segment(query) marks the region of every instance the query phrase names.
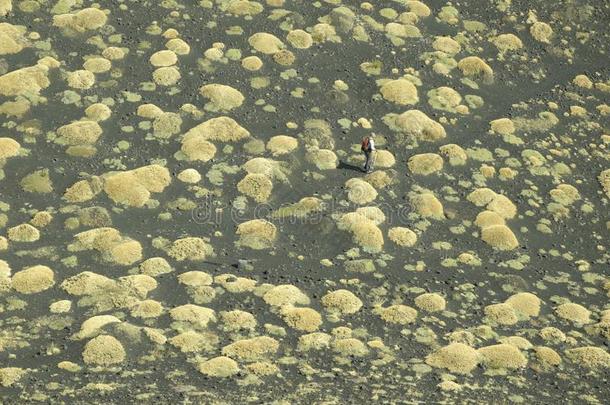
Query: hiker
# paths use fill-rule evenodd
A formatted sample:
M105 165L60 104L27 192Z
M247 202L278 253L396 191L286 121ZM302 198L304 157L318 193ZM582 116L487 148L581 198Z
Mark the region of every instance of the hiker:
M375 134L371 133L372 134L364 138L363 139L361 145L361 149L365 156L366 161L363 169L365 173L371 173L373 170L373 163L376 149L374 142Z

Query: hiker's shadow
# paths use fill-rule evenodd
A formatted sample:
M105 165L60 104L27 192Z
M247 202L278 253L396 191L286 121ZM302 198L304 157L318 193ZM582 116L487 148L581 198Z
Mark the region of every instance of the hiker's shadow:
M351 170L363 173L363 169L359 166L353 165L346 162L340 160L339 163L340 164L336 167L339 169L344 169Z

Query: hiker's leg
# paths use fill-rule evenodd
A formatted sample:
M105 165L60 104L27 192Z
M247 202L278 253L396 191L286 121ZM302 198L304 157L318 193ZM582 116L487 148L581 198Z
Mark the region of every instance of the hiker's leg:
M365 172L369 170L370 162L370 153L365 152L365 156L366 160L365 162L364 169Z

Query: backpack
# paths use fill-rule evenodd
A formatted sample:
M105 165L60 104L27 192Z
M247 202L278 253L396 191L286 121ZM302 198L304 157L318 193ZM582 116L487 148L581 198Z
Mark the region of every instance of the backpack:
M361 143L361 151L366 152L370 151L370 146L369 137L364 137Z

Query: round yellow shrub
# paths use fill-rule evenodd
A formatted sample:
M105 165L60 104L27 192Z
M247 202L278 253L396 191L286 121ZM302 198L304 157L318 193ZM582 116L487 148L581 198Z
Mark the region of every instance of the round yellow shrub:
M252 338L239 340L224 347L221 352L225 356L249 362L263 360L276 353L279 348L279 343L276 339L266 336L260 336Z
M126 354L122 344L115 338L109 335L100 335L87 342L82 353L83 361L87 364L99 366L108 366L121 363L125 360Z
M263 174L253 173L249 173L236 185L239 192L250 197L255 201L260 203L268 200L271 194L273 188L273 184L267 176Z
M40 233L38 229L31 225L26 223L27 224L22 224L12 227L7 230L7 236L10 241L19 242L33 242L39 240L40 236Z
M606 369L610 368L610 355L604 348L595 346L585 346L566 350L566 354L570 360L580 366L592 369Z
M230 86L221 84L208 84L201 87L199 91L202 96L208 99L220 110L231 110L240 106L241 106L245 98L240 91Z
M408 161L407 165L410 171L415 174L424 175L429 175L433 173L437 172L443 169L443 160L441 156L435 153L425 153L423 154L418 154L411 157Z
M516 237L510 228L504 225L494 225L482 229L482 240L491 246L500 250L510 250L514 249L518 247L519 243Z
M181 74L178 68L174 66L168 66L166 67L160 67L156 69L153 73L153 80L157 85L164 86L172 86L176 84L181 78Z
M457 66L462 72L465 76L472 77L482 77L485 81L489 82L493 80L493 69L484 61L480 58L476 56L471 56L463 58L459 61Z
M280 312L283 319L288 325L294 329L301 331L310 332L316 331L322 323L322 317L319 312L311 308L304 308L289 306L284 306Z
M242 59L241 64L243 68L249 71L256 71L261 69L263 65L262 61L259 57L255 56L249 56Z
M289 31L286 37L287 42L293 47L299 49L306 49L312 46L313 42L312 36L307 32L299 29Z
M514 309L511 305L504 303L499 303L486 306L484 312L487 318L493 322L502 325L513 325L518 322L518 318L516 313Z
M277 237L277 230L274 224L268 221L261 219L254 219L240 224L237 228L236 232L239 237L239 245L248 247L257 250L266 249L272 247Z
M517 312L528 317L535 317L539 315L540 310L541 300L534 294L526 292L520 292L522 293L517 293L508 298L505 303L513 307L515 310Z
M278 285L268 290L263 296L263 300L269 305L279 307L298 304L303 305L309 305L310 301L306 294L303 293L298 287L288 284L283 285Z
M273 54L278 52L285 48L285 46L281 40L272 34L263 32L259 32L254 34L248 38L248 43L256 50L264 54Z
M440 295L436 293L424 293L415 298L415 305L419 308L425 311L430 312L436 312L443 311L446 306L446 302L444 298Z
M493 44L497 47L500 52L504 52L513 51L522 48L523 44L520 38L513 34L509 33L507 34L501 34L496 37L492 40Z
M162 50L156 52L150 56L149 61L154 67L166 67L171 66L176 64L178 60L176 53L170 50Z
M17 155L21 147L19 143L15 140L11 138L5 137L0 137L0 160L9 158Z
M404 79L398 79L396 80L389 80L381 87L380 92L384 99L393 103L401 105L410 105L415 104L419 101L417 89L411 81Z
M487 368L494 369L517 369L525 367L527 364L527 359L518 348L510 344L504 343L483 347L477 350L481 357L481 361Z
M267 150L269 150L274 156L288 154L295 150L298 146L298 141L296 138L285 135L278 135L270 138L266 145Z
M367 182L359 178L351 178L344 184L348 191L348 199L352 202L356 204L361 205L367 204L375 200L378 194L374 187Z
M350 291L344 289L340 289L328 293L322 297L321 301L325 308L331 311L335 311L344 314L352 314L357 312L363 305L362 301Z
M432 142L437 141L446 137L446 132L443 126L426 115L426 114L419 110L408 110L396 117L395 123L400 130L406 134L414 137L419 140Z
M204 239L196 237L186 237L175 240L166 251L168 255L178 261L190 260L195 261L203 260L212 253L212 248Z
M24 294L32 294L44 291L50 288L55 284L54 273L49 267L42 265L37 265L28 267L14 274L12 278L12 287L18 292Z
M587 309L581 305L574 303L564 303L555 308L555 312L559 317L574 323L586 324L591 322L590 316L591 312Z
M553 35L553 30L550 25L544 22L536 21L530 28L530 33L534 39L540 42L546 43L550 43L550 41Z
M380 317L385 321L389 323L397 324L402 325L406 325L414 322L417 318L417 310L405 305L401 304L395 304L388 307L381 309L379 313Z
M442 204L435 195L429 192L425 192L411 197L410 201L411 205L416 212L421 216L425 218L442 219L444 218L444 209Z
M228 357L224 356L220 356L204 361L198 364L198 370L203 374L210 377L222 378L231 377L239 372L239 368L238 363L234 360Z
M497 213L493 211L486 210L479 213L474 221L475 225L476 225L482 229L490 226L499 225L505 225L505 219Z
M428 355L425 360L427 364L433 367L447 369L452 373L463 374L468 374L474 369L475 369L479 362L479 353L471 347L465 344L456 342L443 347Z

